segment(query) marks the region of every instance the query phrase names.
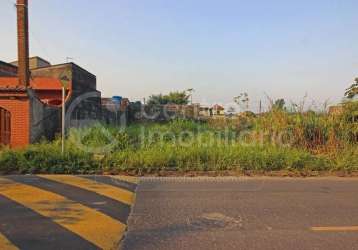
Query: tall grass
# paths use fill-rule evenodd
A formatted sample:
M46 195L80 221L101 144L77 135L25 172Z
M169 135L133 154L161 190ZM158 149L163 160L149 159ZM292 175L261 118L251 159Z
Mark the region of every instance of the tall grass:
M297 149L283 148L272 146L261 146L257 145L247 146L236 144L230 146L216 145L205 147L198 145L193 145L188 148L172 144L166 144L162 145L156 145L156 147L147 147L140 150L127 150L115 153L106 159L105 165L108 170L133 170L143 172L150 172L162 170L179 170L183 171L196 170L200 171L237 170L257 170L261 171L288 170L327 170L331 168L331 163L327 158L314 156L306 152Z
M25 149L17 150L11 150L7 149L0 152L0 173L6 174L13 173L27 174L28 173L60 173L73 174L92 173L101 172L99 162L94 160L92 154L83 151L73 146L67 145L67 150L62 156L61 151L61 147L58 141L50 143L45 142L29 146Z
M246 113L235 118L210 120L206 122L199 122L188 120L175 120L165 123L151 123L133 124L124 130L99 124L85 129L72 129L67 136L65 154L61 155L59 139L49 142L45 141L19 150L4 149L0 151L0 173L95 173L128 171L141 173L168 170L188 171L197 170L204 171L237 170L272 171L280 170L303 171L327 171L334 170L357 171L358 167L358 103L349 103L344 105L342 112L335 115L329 115L324 113L306 112L289 112L285 110L275 109L263 114L257 115Z

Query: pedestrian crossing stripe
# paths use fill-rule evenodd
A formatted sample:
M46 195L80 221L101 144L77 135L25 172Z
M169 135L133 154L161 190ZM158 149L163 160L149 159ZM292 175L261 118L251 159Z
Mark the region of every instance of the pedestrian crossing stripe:
M327 226L323 227L311 227L312 232L313 231L322 232L341 232L358 231L358 226Z
M0 233L0 248L3 250L19 250L16 246L11 243L4 235Z
M39 214L52 220L61 226L85 239L102 249L112 249L117 247L121 238L125 231L126 225L94 209L90 208L57 194L29 185L25 184L21 184L6 178L0 177L0 194L22 205L31 209ZM1 242L0 246L5 245L5 243ZM1 241L5 241L3 237Z
M135 184L138 184L139 180L139 178L131 176L124 176L115 175L111 176L112 178L117 179L121 181L124 181Z
M78 176L60 175L38 175L41 177L50 180L81 188L110 198L129 205L133 205L135 198L135 194L127 190L122 189L106 184L98 182L97 181L84 178Z

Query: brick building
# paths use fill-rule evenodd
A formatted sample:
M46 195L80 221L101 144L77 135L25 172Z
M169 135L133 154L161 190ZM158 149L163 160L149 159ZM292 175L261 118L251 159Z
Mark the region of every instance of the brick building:
M0 62L0 77L7 76L17 76L17 67L11 64L1 61Z
M28 0L17 0L18 57L18 61L10 63L0 62L0 144L4 144L13 147L20 147L37 141L43 137L51 139L59 132L60 128L62 97L62 90L61 79L65 72L69 83L66 89L66 109L70 106L76 98L86 93L93 93L97 94L98 98L89 98L80 103L76 104L76 109L71 114L75 114L77 119L81 119L81 116L97 118L101 112L100 92L96 90L96 76L83 69L79 66L73 63L69 63L57 65L52 65L47 61L39 57L35 57L29 58L28 17Z

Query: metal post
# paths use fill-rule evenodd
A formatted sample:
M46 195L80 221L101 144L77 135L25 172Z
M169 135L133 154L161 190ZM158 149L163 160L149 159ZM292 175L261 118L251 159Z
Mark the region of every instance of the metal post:
M262 112L262 102L260 99L259 104L259 114L263 113Z
M65 138L65 88L63 85L62 90L62 154L64 154L64 150L65 144L64 146Z

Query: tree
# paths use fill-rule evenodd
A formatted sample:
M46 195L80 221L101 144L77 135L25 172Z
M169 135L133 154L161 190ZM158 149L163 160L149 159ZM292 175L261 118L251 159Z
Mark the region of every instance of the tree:
M192 88L190 88L185 91L188 92L191 100L191 104L193 104L193 92L194 92L196 91Z
M238 96L234 97L234 102L241 106L243 105L247 111L249 108L249 100L248 93L244 92L245 93L242 93Z
M281 99L277 99L273 105L272 104L272 109L281 110L286 110L285 105L285 101L282 97Z
M175 91L170 93L166 95L159 94L157 95L152 95L150 96L148 101L148 105L161 105L172 104L183 105L187 105L189 102L190 95L188 95L186 91Z
M157 94L159 95L151 95L148 100L147 103L149 105L155 105L164 104L165 101L162 94Z
M185 105L189 103L189 99L190 95L187 94L186 91L178 91L174 92L170 92L168 95L164 96L167 98L168 102L168 104L172 104Z
M353 99L357 94L358 96L358 78L355 78L355 83L353 83L350 87L346 89L345 93L345 97L349 99Z

